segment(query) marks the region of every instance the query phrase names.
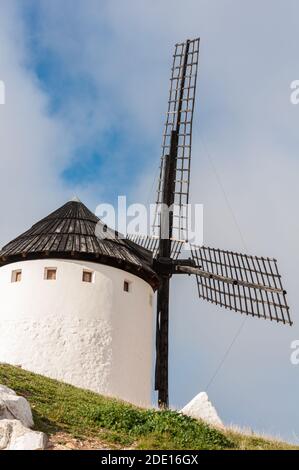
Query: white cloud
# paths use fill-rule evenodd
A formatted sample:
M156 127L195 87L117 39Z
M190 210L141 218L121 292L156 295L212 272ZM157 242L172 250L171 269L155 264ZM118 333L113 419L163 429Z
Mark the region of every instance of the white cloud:
M0 107L0 166L1 182L0 189L1 211L1 228L0 243L6 242L20 231L31 225L35 217L42 216L65 197L63 189L59 180L59 172L63 167L69 148L69 142L63 125L59 120L50 118L47 112L48 98L40 91L36 78L25 68L28 52L24 46L23 25L14 2L6 2L1 5L0 26L0 78L6 83L6 104Z

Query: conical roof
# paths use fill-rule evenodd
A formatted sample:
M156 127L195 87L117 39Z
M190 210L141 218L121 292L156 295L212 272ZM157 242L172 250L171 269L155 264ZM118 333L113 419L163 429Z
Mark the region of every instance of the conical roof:
M0 266L16 261L29 259L56 258L86 260L108 265L130 272L144 279L156 288L158 283L157 274L151 269L152 259L152 254L131 241L118 237L118 233L106 227L80 200L72 200L35 224L27 231L6 245L0 252Z

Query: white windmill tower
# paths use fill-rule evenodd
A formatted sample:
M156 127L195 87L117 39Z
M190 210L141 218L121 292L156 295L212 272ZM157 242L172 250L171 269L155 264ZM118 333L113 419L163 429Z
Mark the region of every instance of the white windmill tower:
M29 230L5 246L0 253L0 295L1 303L0 326L0 361L21 366L26 369L101 393L118 397L140 405L151 404L152 338L153 332L152 295L158 284L158 277L150 266L152 260L147 251L129 241L116 238L114 232L106 228L104 240L97 236L99 219L79 201L71 201L37 223Z

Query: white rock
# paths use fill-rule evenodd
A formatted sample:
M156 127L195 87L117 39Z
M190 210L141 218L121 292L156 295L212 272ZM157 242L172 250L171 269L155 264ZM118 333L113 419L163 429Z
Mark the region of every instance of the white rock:
M213 406L209 400L206 392L201 392L192 399L180 412L196 419L200 419L212 425L222 427L223 424L217 413L216 409Z
M29 427L33 426L33 420L30 406L27 400L23 397L17 396L15 392L4 385L0 385L0 450L41 450L46 448L47 438L45 434L41 432L32 431Z
M17 420L12 420L4 419L0 421L0 450L42 450L46 448L47 440L45 433L33 431L25 427L21 422Z
M10 436L12 432L12 427L8 420L1 420L0 423L0 450L1 450L5 449L8 445L10 440Z
M16 392L13 390L4 385L1 385L0 383L0 393L3 392L14 395L16 395Z
M16 419L21 421L24 426L29 427L33 427L33 421L32 414L30 406L28 402L24 397L18 396L11 390L6 387L1 386L0 393L0 419Z

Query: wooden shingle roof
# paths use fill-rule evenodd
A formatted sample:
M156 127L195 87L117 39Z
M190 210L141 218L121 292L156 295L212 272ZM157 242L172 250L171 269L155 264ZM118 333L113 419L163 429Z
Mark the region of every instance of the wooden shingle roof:
M152 263L152 253L129 240L119 237L117 233L107 227L80 201L70 201L34 225L27 231L3 247L0 253L0 266L20 260L48 258L59 258L91 261L119 268L143 278L155 289L158 284L157 276L151 267Z

